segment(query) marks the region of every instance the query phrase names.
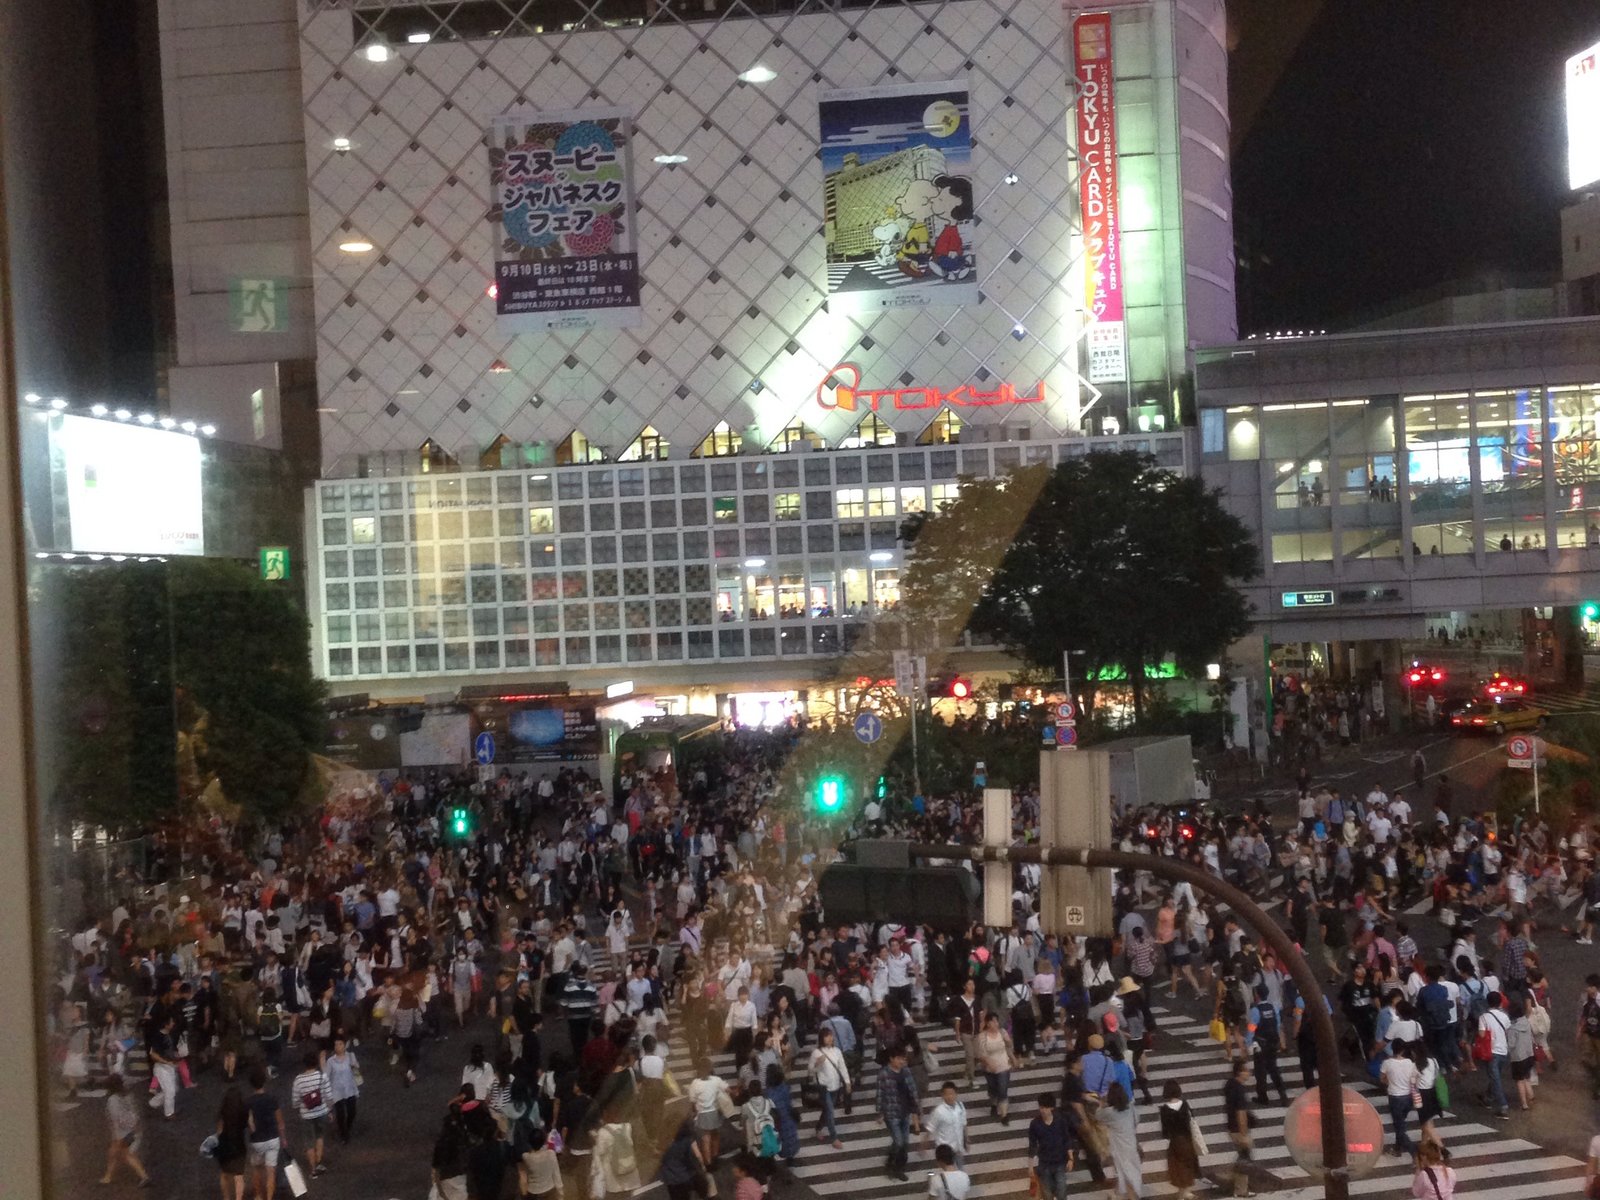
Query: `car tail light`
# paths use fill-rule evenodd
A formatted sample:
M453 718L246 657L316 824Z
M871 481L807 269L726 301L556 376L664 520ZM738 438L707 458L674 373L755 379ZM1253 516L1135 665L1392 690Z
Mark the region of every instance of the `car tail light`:
M1472 719L1472 724L1477 725L1484 725L1484 719L1480 717L1476 717Z

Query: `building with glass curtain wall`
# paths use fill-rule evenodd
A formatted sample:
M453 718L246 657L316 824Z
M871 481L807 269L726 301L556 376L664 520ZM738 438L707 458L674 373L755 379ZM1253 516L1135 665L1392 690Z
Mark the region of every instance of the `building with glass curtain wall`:
M1251 341L1201 351L1197 368L1203 473L1260 538L1265 572L1251 590L1258 621L1274 643L1384 640L1423 636L1434 613L1569 606L1600 592L1600 319L1578 318L1491 326Z

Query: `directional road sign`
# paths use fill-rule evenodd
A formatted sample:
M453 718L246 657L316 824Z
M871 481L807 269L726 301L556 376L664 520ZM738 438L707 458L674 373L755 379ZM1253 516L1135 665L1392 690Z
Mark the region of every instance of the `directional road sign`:
M859 741L865 744L871 744L880 739L883 733L883 721L873 712L861 712L855 717L853 725L855 735Z
M474 744L474 751L476 762L483 767L494 763L496 752L496 742L492 733L488 731L482 731L477 737Z

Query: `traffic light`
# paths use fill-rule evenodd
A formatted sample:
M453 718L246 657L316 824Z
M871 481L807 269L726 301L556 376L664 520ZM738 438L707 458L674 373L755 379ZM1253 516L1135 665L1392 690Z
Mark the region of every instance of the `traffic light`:
M962 677L954 677L948 685L948 695L957 700L964 700L969 698L973 691L971 681Z
M887 795L887 784L885 776L880 775L877 779L875 792L877 800L881 801L885 800Z
M455 837L465 838L470 835L471 825L469 811L466 807L455 807L451 809L450 820L450 831Z
M814 803L817 810L824 815L836 814L844 808L847 793L845 781L837 776L823 776L817 782L814 793Z
M1580 607L1580 612L1583 618L1587 621L1593 621L1600 620L1600 601L1592 600L1586 600Z

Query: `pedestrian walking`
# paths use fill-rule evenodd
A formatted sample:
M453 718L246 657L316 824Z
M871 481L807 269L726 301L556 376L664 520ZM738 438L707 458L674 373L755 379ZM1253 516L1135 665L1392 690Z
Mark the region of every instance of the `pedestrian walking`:
M307 1051L302 1061L302 1069L292 1082L291 1093L293 1107L300 1117L308 1136L307 1160L312 1176L321 1176L327 1169L324 1159L326 1133L331 1107L329 1078L322 1069L320 1052L313 1049Z
M1511 1021L1503 1009L1503 997L1499 991L1491 991L1488 997L1488 1009L1479 1016L1472 1056L1482 1067L1486 1080L1485 1103L1493 1108L1495 1116L1500 1119L1508 1119L1508 1104L1503 1087L1503 1071L1508 1059L1508 1038Z
M848 1092L851 1086L850 1074L842 1051L838 1048L834 1030L825 1026L819 1033L818 1044L813 1050L809 1060L808 1073L818 1090L819 1108L817 1135L819 1140L831 1141L834 1149L842 1149L843 1145L838 1133L834 1114L837 1097L840 1092Z
M990 1012L985 1018L982 1030L976 1040L976 1050L985 1078L987 1096L998 1120L1002 1125L1009 1124L1008 1097L1010 1077L1013 1064L1011 1038L1001 1027L998 1016Z
M1111 1160L1116 1176L1112 1195L1129 1200L1141 1200L1143 1194L1142 1161L1137 1142L1137 1124L1129 1093L1121 1082L1111 1084L1105 1103L1095 1114L1095 1119L1105 1134Z
M141 1124L140 1113L127 1092L125 1083L120 1075L113 1075L106 1082L106 1117L109 1134L108 1150L105 1170L98 1183L104 1185L112 1184L119 1166L125 1164L134 1175L140 1187L152 1187L152 1181L138 1154Z
M877 1111L885 1126L889 1139L889 1149L885 1166L887 1175L899 1182L909 1181L905 1171L909 1155L910 1131L920 1131L920 1104L914 1077L908 1066L905 1046L897 1046L891 1052L888 1060L879 1071L877 1094Z
M358 1095L363 1081L359 1063L354 1052L349 1049L347 1040L343 1035L335 1036L333 1052L328 1058L324 1068L329 1086L329 1097L336 1131L342 1144L348 1145L355 1125Z
M1164 1087L1160 1116L1162 1133L1167 1142L1166 1163L1168 1182L1177 1191L1177 1200L1190 1200L1199 1177L1200 1149L1195 1140L1195 1132L1198 1127L1191 1107L1183 1097L1180 1084L1175 1080L1169 1080Z
M253 1092L247 1101L247 1123L249 1139L247 1158L250 1169L252 1195L259 1200L273 1200L280 1154L287 1149L286 1128L280 1103L276 1096L266 1093L267 1077L265 1068L258 1065L251 1069L248 1079Z
M1254 1116L1250 1109L1248 1086L1250 1082L1250 1061L1241 1057L1233 1063L1232 1076L1224 1086L1224 1102L1227 1131L1236 1153L1231 1175L1233 1197L1248 1197L1253 1195L1249 1174L1252 1155L1252 1128L1254 1124Z
M1038 1194L1042 1200L1066 1200L1067 1169L1070 1141L1065 1122L1057 1115L1055 1097L1045 1092L1038 1099L1039 1113L1029 1124L1028 1141L1029 1162L1038 1183Z
M214 1132L216 1140L212 1155L217 1165L223 1200L244 1200L248 1153L249 1115L244 1096L239 1087L230 1084L223 1096Z

